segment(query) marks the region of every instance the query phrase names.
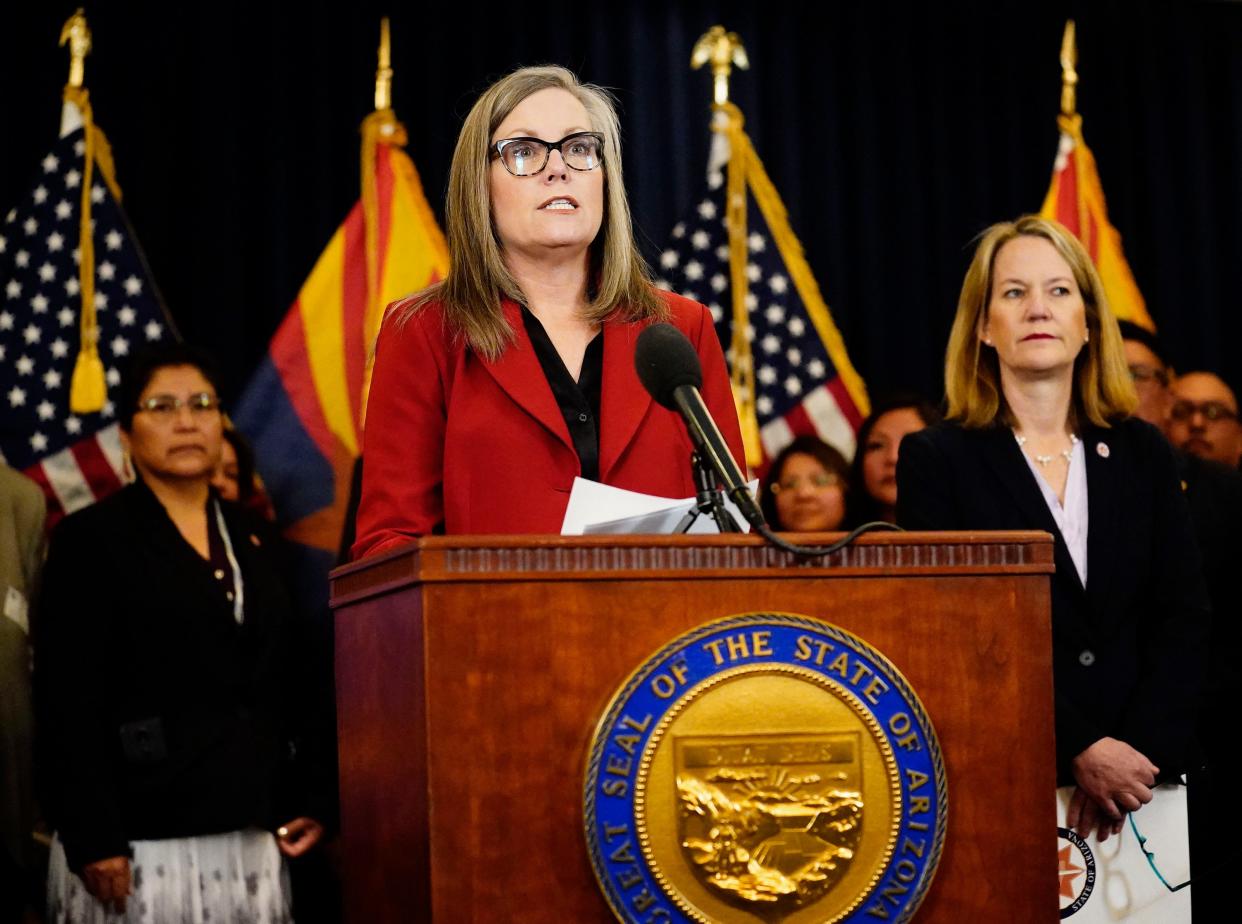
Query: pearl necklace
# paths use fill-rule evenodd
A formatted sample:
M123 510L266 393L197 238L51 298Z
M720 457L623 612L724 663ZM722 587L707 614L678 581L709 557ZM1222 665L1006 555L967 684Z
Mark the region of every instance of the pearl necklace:
M1067 464L1071 463L1074 449L1079 441L1077 435L1071 434L1070 438L1071 442L1071 447L1056 454L1046 455L1033 454L1034 460L1042 467L1046 467L1058 457L1064 458ZM1014 432L1014 436L1020 448L1024 448L1027 442L1027 438Z

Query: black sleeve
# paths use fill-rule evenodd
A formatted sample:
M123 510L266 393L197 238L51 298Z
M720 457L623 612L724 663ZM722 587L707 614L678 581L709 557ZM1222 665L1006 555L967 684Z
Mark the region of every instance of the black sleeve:
M900 446L897 470L898 489L897 502L897 523L907 530L962 530L960 511L953 495L951 467L941 450L942 436L938 429L928 429L906 435Z
M1188 752L1193 738L1198 692L1204 670L1210 610L1199 550L1171 448L1154 432L1144 433L1152 460L1153 548L1151 555L1153 567L1139 631L1139 677L1123 720L1124 737L1169 775L1187 769Z
M117 649L119 628L112 616L108 569L102 558L107 539L95 540L94 531L68 519L53 536L43 576L36 633L34 678L42 799L66 852L70 868L79 871L88 862L131 854L121 812L120 744L116 721L108 707L111 671L120 669L110 654Z

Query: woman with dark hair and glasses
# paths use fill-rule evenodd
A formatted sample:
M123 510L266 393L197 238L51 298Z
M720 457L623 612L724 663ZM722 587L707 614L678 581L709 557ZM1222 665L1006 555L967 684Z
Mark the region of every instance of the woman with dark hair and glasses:
M804 532L837 530L845 519L848 465L839 451L816 436L800 436L778 453L762 483L761 506L766 520L777 530Z
M681 498L697 493L688 461L692 446L678 415L652 402L633 368L638 332L657 320L674 323L696 348L703 370L703 396L738 462L744 464L740 432L721 350L709 311L696 302L654 289L634 241L622 174L618 121L607 93L557 66L516 70L485 90L464 121L452 162L445 211L451 267L445 280L390 308L380 331L368 408L355 557L389 549L431 532L468 533L558 532L575 476L650 494Z
M262 520L217 497L209 485L221 454L222 418L214 375L197 351L171 343L137 356L116 400L123 446L131 458L137 479L116 494L66 518L52 534L36 626L36 703L43 806L55 832L49 876L49 920L58 924L113 921L278 922L289 920L290 905L282 856L299 856L318 841L323 830L311 816L293 759L297 725L291 718L291 694L299 684L293 617L276 558L277 538Z
M1082 244L1065 227L1036 215L992 226L982 235L963 283L945 362L948 422L905 437L898 462L898 523L909 530L1043 530L1053 535L1056 572L1050 586L1058 784L1073 787L1066 822L1084 834L1096 829L1100 840L1119 832L1126 816L1151 801L1157 780L1172 781L1193 763L1195 709L1209 609L1195 538L1170 447L1154 427L1130 416L1137 402L1116 321L1108 308L1099 275Z

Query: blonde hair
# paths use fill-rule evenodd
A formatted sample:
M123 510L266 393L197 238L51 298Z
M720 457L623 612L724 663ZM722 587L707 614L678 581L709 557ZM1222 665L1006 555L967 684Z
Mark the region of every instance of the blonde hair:
M581 83L572 72L559 66L523 67L496 81L480 96L463 122L451 164L446 205L446 225L451 264L446 278L394 307L397 322L401 324L428 303L440 303L448 329L464 337L469 347L490 359L496 359L515 336L500 307L502 295L525 305L526 297L506 266L491 216L490 152L492 133L524 99L543 89L556 88L572 94L586 109L593 130L603 134L604 212L601 229L591 246L589 303L583 319L598 324L620 311L622 320L666 319L669 310L655 293L646 266L634 240L631 216L625 192L620 155L620 125L609 92L598 86Z
M1085 419L1099 426L1108 426L1110 421L1129 415L1137 404L1137 398L1124 356L1124 348L1117 322L1109 309L1101 281L1088 253L1076 237L1060 223L1034 215L1024 215L1015 221L995 224L982 233L963 283L946 353L945 384L949 418L971 429L992 426L998 419L1013 424L1001 388L999 361L995 349L984 346L979 336L991 300L995 259L1002 246L1020 236L1040 237L1050 242L1070 267L1084 303L1088 340L1075 361L1074 397L1071 412L1074 423Z

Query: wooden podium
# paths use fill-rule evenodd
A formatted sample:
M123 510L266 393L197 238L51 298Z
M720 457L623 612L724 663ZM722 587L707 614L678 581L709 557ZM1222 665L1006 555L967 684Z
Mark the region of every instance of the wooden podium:
M1051 921L1057 906L1054 740L1049 578L1054 568L1051 537L1044 533L891 533L868 536L824 561L805 565L751 537L434 537L333 572L343 856L347 918L352 922L615 921L596 883L583 836L582 786L589 740L612 695L634 669L674 637L710 620L745 612L795 612L841 626L882 651L908 679L932 718L943 752L949 787L949 826L938 872L916 921Z

